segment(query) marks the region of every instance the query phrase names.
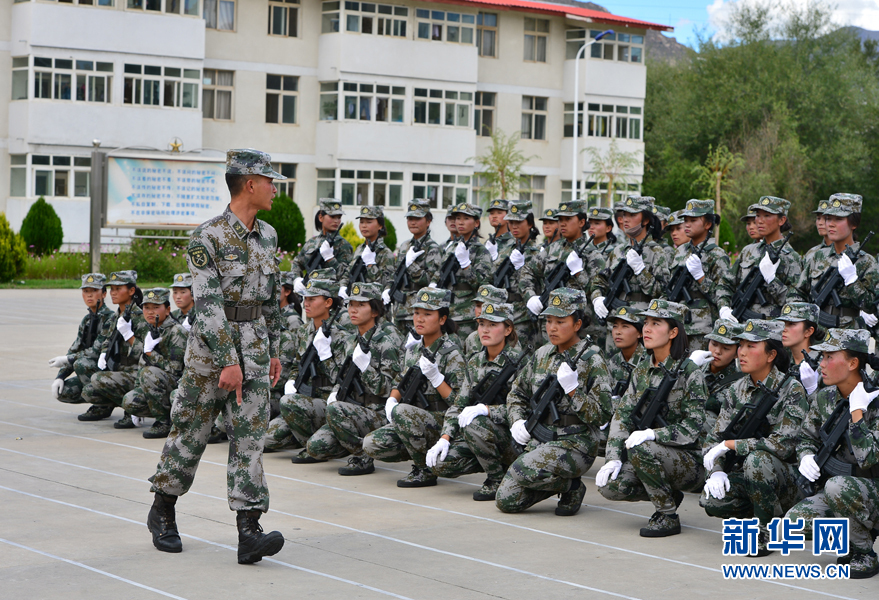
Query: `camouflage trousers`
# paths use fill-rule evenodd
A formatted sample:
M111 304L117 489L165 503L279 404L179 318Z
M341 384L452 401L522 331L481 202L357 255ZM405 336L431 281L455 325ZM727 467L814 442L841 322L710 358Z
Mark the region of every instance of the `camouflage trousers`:
M767 526L773 518L782 516L802 498L796 482L798 472L795 465L784 462L775 455L765 451L754 451L747 455L741 469L728 474L730 486L723 499L708 498L704 492L700 499L700 504L709 515L721 518L745 518L758 517L762 526Z
M123 398L125 394L134 389L138 371L137 366L118 371L99 371L93 374L89 383L83 387L82 395L83 401L102 406L122 406Z
M89 358L80 358L73 363L74 375L66 378L58 400L65 403L79 404L85 402L81 395L84 388L91 380L92 375L98 372L97 360Z
M496 494L496 505L502 512L509 513L521 512L537 503L554 495L569 491L572 479L580 477L589 470L595 459L596 442L589 432L581 434L565 436L560 439L545 443L532 439L525 448L525 452L516 458L503 477Z
M639 445L627 450L628 458L623 464L620 472L615 480L609 480L606 486L599 488L601 495L610 500L635 502L648 500L652 502L657 512L668 514L676 513L676 505L673 498L674 491L686 491L697 492L701 490L705 480L701 456L698 451L682 449L658 444L654 441L647 441Z
M267 449L274 451L293 448L305 448L308 440L313 434L325 424L326 414L326 399L329 395L329 391L317 389L318 397L314 397L297 394L283 395L280 400L280 415L272 419L268 426L265 445Z
M404 404L397 404L392 411L392 422L377 429L366 435L363 440L363 451L372 458L388 462L399 462L411 460L419 467L426 468L426 453L439 439L444 416L444 412L429 412L420 408Z
M873 544L870 529L879 527L879 480L849 476L833 476L828 479L822 490L815 495L804 499L789 510L785 516L792 520L803 518L806 526L804 532L810 537L812 528L812 520L817 517L849 518L849 537L852 550L865 553L872 550Z
M347 402L335 402L326 407L326 424L309 439L307 447L308 453L315 458L328 458L340 455L363 455L363 440L366 435L388 423L382 407L370 408Z
M218 385L220 370L203 375L188 367L179 382L171 412L172 429L165 443L156 473L149 479L152 483L151 491L180 497L190 489L213 425L218 415L222 413L229 438L229 450L227 470L227 492L230 509L267 511L269 507L269 494L263 467L263 443L268 422L268 405L270 384L267 369L263 377L243 379L242 404L238 406L235 393L220 389Z
M478 416L462 430L462 436L467 447L489 479L500 481L504 476L510 466L522 452L522 448L513 439L507 422L505 406L491 406L489 416Z
M177 380L173 375L154 366L144 366L139 371L135 383L135 388L125 394L122 401L122 408L130 414L141 417L151 417L166 422L170 420L171 406L171 396L177 387Z

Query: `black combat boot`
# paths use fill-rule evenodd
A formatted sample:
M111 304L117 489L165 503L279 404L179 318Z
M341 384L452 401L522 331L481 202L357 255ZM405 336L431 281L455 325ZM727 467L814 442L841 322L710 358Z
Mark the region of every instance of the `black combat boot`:
M239 534L238 557L238 564L252 564L258 562L265 556L271 556L279 552L284 544L284 537L278 530L265 535L259 523L260 511L254 510L252 511L237 511L237 525Z
M175 505L178 496L168 496L157 493L149 513L147 525L153 537L154 546L159 550L164 552L177 553L182 552L182 543L177 529Z

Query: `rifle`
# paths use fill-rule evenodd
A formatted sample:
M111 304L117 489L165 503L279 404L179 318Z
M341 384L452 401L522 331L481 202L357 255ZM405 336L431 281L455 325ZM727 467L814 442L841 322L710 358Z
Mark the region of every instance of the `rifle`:
M655 427L657 423L659 427L667 427L669 423L664 419L668 409L668 396L676 383L683 365L689 357L684 357L678 364L673 372L665 367L664 363L659 364L665 374L663 378L656 388L647 388L642 394L632 413L631 424L638 430L643 430Z
M524 349L518 361L508 360L502 369L498 373L488 372L476 385L473 392L473 404L495 405L504 404L509 391L509 381L517 374L525 360L531 353L531 346Z
M98 302L93 313L89 314L89 321L85 331L85 338L82 340L83 348L88 348L92 346L97 338L100 332L102 320L99 314L98 314L103 305L103 301L98 299Z
M547 250L552 243L557 240L560 233L560 229L561 228L557 227L553 234L551 238L545 239L541 246L541 250Z
M415 405L425 410L429 410L430 405L424 393L427 387L428 380L416 363L409 368L397 388L401 395L400 404L406 404ZM422 346L422 355L432 362L435 361L435 356Z
M565 394L555 374L550 373L543 380L530 399L531 414L526 421L525 428L533 438L543 443L555 440L557 434L540 422L549 411L551 424L557 423L560 418L557 407L557 403ZM590 348L590 344L586 343L583 348L576 356L573 361L568 360L563 353L562 358L574 371L582 355ZM590 378L587 384L587 393L594 382L594 378Z
M305 271L303 278L303 284L307 283L311 272L321 267L323 263L323 258L320 252L320 244L314 251L313 251L306 264ZM340 221L339 228L335 231L332 232L325 238L330 247L334 247L335 239L337 237L342 226Z
M762 382L758 382L756 386L763 392L755 402L745 403L739 410L721 434L721 438L725 440L752 439L760 439L765 437L768 426L768 415L779 399L779 395L782 388L792 376L788 373L775 390L768 389ZM733 469L736 463L743 462L744 458L727 453L724 459L724 471L728 473Z
M443 264L440 270L439 280L436 287L451 290L457 283L456 275L460 267L460 265L454 252L454 250L450 250L450 252ZM464 241L465 248L469 248L471 244L477 237L474 231L469 239ZM454 298L454 292L451 297Z
M623 306L627 306L629 304L618 297L621 293L626 296L632 291L628 280L634 273L625 258L622 258L609 276L610 283L606 295L606 307L610 313ZM649 238L649 235L645 235L644 239L640 242L634 242L633 247L639 255L641 255L645 244ZM602 324L606 322L606 319L598 319Z
M362 384L359 367L353 363L352 355L349 355L340 370L337 382L340 386L337 395L337 400L357 404L363 406L362 402L356 399L362 399L366 391ZM370 352L370 343L378 328L378 319L375 324L367 334L367 337L363 338L358 335L357 343L355 345L359 344L364 354Z
M564 258L553 268L553 269L545 280L546 281L543 293L538 297L544 308L548 305L550 293L556 289L565 286L571 274ZM584 248L590 244L595 236L592 234L582 247ZM538 316L531 313L532 320L536 320ZM575 246L573 251L580 255Z
M617 381L612 391L612 397L619 398L626 392L631 382L632 375L635 365L624 361L623 366L627 372L627 377Z
M294 383L295 388L297 393L308 396L312 396L314 390L311 382L317 377L317 364L320 360L312 339L305 353L299 363L299 373ZM325 336L329 337L332 326L341 313L341 305L333 311L328 319L324 320L320 328Z
M495 273L493 277L493 286L503 289L509 289L511 286L510 279L516 271L516 270L510 259L510 256L507 256ZM516 240L515 249L521 253L524 247L524 243L520 240ZM530 241L533 237L533 231L527 240Z
M853 465L832 456L843 441L851 446L848 436L848 430L851 420L851 416L847 399L841 398L830 416L820 429L818 433L822 442L821 446L815 456L815 461L820 469L834 475L852 475ZM802 475L798 475L797 486L802 490L806 497L814 495L818 490L817 482L810 481Z
M824 352L820 352L817 358L813 359L804 348L801 352L803 353L804 359L807 363L811 367L813 371L817 371L821 361Z
M811 290L811 301L822 309L827 304L832 302L834 308L839 308L842 304L837 291L845 285L837 267L831 266L824 273ZM819 313L818 324L826 328L839 328L839 315L832 315L820 309ZM848 256L854 264L858 258L858 253L851 246L847 245L844 254ZM859 246L859 251L865 247L874 234L871 230Z
M405 301L405 295L402 290L411 287L411 281L404 257L401 261L396 270L393 281L389 291L390 296L394 302L400 304ZM412 247L415 252L419 252L429 237L429 231L421 238L413 242Z
M692 303L693 299L690 293L690 288L694 280L685 264L677 266L665 291L666 298L674 303L683 301L686 305ZM701 259L702 253L709 240L707 237L700 247L696 245L693 253Z
M106 371L117 371L121 365L120 365L122 350L122 345L125 341L118 329L115 328L108 341L108 349L105 358L107 367ZM134 300L130 299L122 316L127 322L131 322L131 311Z
M758 265L755 265L748 274L744 281L739 285L731 301L731 308L733 316L738 320L747 319L766 319L765 315L752 311L748 307L755 302L762 306L768 303L763 293L763 288L766 282ZM776 263L780 258L782 250L794 233L790 231L776 251L771 244L767 244L767 253L771 262Z
M366 266L361 256L359 256L349 271L349 285L350 285L356 282L364 281L364 274L366 271ZM368 248L373 252L375 252L375 246L378 242L378 239L374 242L367 242Z

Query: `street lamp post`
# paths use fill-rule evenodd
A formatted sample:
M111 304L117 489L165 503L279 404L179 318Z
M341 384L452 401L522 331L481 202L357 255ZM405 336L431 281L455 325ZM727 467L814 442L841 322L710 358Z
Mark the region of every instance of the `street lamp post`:
M614 33L614 30L607 30L598 34L595 38L581 46L575 58L574 104L573 126L572 161L572 199L577 200L579 195L577 178L578 172L578 138L579 134L578 119L579 113L578 109L579 83L579 60L584 53L586 48L597 42L607 35Z

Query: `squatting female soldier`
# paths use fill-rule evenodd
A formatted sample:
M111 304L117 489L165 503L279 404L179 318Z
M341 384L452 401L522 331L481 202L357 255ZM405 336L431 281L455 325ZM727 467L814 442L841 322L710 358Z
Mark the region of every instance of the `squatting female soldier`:
M476 296L473 301L474 312L474 316L477 322L482 313L484 304L489 303L497 304L506 303L508 298L507 290L494 287L486 284L479 287ZM468 335L463 345L464 356L467 360L475 353L481 351L483 347L477 326L477 330Z
M817 324L819 312L817 305L798 302L792 302L785 304L776 320L784 324L782 335L782 344L791 353L792 359L789 373L802 383L808 395L812 396L820 385L820 367L816 371L804 358L803 351L806 351L813 360L817 359L819 352L812 350L813 339L816 343L824 339L824 332Z
M364 282L379 282L385 289L390 287L394 276L394 257L392 251L384 244L384 239L387 234L382 206L362 206L358 215L360 233L366 241L359 245L349 265L344 265L339 273L340 296L346 299L354 281L351 281L351 271L357 263L358 259L362 260L365 266L362 274L358 280Z
M172 298L176 307L172 312L170 316L188 331L191 330L192 325L195 314L194 311L195 304L192 292L192 276L189 272L175 274L173 278L170 286Z
M441 267L441 247L431 238L430 227L433 219L428 199L414 199L408 203L408 210L405 214L408 229L413 237L399 246L394 271L394 275L403 263L408 276L408 285L398 290L405 297L401 303L390 297L390 290L386 289L383 293L383 299L386 304L393 302L395 306L395 322L400 332L405 332L407 327L411 326L414 310L412 306L416 299L416 292L430 283L430 277Z
M737 353L739 348L739 342L736 336L743 331L745 326L719 318L715 323L712 332L704 337L708 342L708 351L695 350L691 353L690 359L702 368L709 395L705 404L705 423L703 428L706 433L711 432L721 409L720 392L730 386L745 375L740 371L736 362Z

